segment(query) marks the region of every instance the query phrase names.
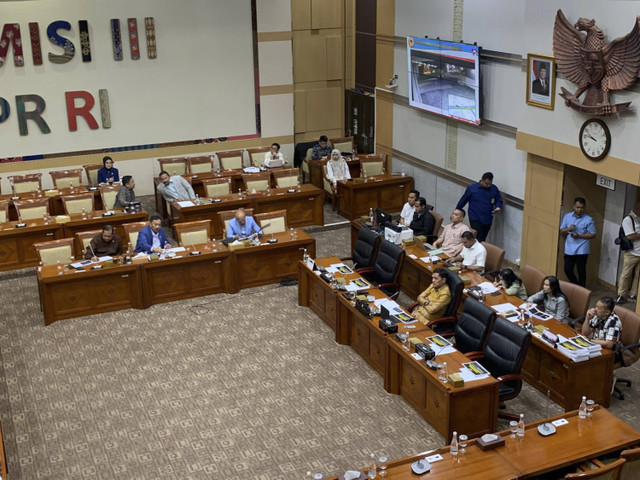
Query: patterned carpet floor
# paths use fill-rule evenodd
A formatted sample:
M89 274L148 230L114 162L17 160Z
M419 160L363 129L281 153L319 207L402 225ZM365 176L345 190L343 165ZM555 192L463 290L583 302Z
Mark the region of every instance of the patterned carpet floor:
M308 469L332 476L354 467L362 467L367 453L387 454L391 459L442 446L445 441L399 396L385 393L381 379L350 347L335 344L332 332L311 310L297 306L297 287L269 286L155 306L146 310L129 310L61 321L44 328L34 270L0 273L0 417L11 479L248 479L302 479ZM347 227L315 233L319 256L349 254ZM528 422L543 417L544 397L526 385L519 398L509 403L509 411L524 412ZM637 383L622 402L614 399L610 410L638 428L640 424ZM640 382L638 367L625 376ZM561 411L553 404L550 414Z

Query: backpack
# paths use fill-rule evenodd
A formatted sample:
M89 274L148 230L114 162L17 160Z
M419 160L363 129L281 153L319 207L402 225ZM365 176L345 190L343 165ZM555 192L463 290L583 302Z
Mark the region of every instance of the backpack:
M626 237L622 224L619 229L619 236L615 239L614 244L619 245L621 250L624 251L633 250L633 242ZM631 220L633 229L635 232L635 223L633 217L629 216ZM623 219L624 221L624 216Z

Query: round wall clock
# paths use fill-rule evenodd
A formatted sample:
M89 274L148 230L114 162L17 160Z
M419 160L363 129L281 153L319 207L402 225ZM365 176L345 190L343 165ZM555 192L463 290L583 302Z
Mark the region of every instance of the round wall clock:
M585 121L580 130L579 137L579 141L580 147L584 155L588 158L595 161L603 159L607 155L611 145L611 134L605 122L600 119L590 119Z

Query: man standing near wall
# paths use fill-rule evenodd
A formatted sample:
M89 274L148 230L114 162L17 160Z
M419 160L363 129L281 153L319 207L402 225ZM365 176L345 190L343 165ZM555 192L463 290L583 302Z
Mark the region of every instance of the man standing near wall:
M590 249L590 240L596 237L596 230L593 218L585 213L586 200L581 197L575 197L573 207L573 212L567 213L563 219L560 228L560 233L566 236L564 252L564 271L570 282L584 287L586 284L586 265ZM578 277L577 279L574 270L577 266Z
M470 226L477 231L477 240L481 242L485 241L492 224L494 214L500 211L502 207L502 198L499 189L493 183L493 173L487 172L482 175L481 180L477 183L472 184L468 186L458 203L455 209L462 210L468 202L469 204L468 210Z
M623 265L618 284L618 295L616 299L617 304L625 303L625 301L636 302L636 295L632 294L626 300L626 296L629 292L635 272L640 264L640 202L636 202L632 211L622 220L622 227L627 238L634 247L630 250L623 251Z

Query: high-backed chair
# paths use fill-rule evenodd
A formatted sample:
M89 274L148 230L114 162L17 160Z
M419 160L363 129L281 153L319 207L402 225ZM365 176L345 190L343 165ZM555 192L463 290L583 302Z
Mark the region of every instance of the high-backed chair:
M113 209L116 199L118 193L121 188L120 186L100 186L99 188L104 210L109 210Z
M218 197L223 195L227 195L231 193L231 185L232 179L228 177L219 178L209 179L203 181L203 185L205 192L206 197Z
M258 173L248 174L243 174L242 176L245 187L246 190L251 192L252 190L261 191L268 190L266 189L270 186L271 176L270 172L262 172Z
M372 267L382 237L379 235L373 232L368 228L360 228L351 257L347 257L340 259L343 261L352 260L354 268L363 268Z
M187 172L187 159L183 157L177 157L173 158L159 158L158 160L160 167L160 171L166 171L170 176L181 175L185 175Z
M287 218L287 210L277 210L277 211L255 214L254 218L265 234L269 234L283 232L288 229Z
M440 231L442 227L443 220L444 220L443 216L434 210L429 210L434 219L434 225L433 234L427 236L427 241L431 243L435 241L439 236Z
M88 165L83 165L88 181L88 185L94 186L98 185L98 170L102 169L104 164L90 164Z
M193 245L206 243L211 237L211 219L181 223L174 223L174 230L180 246L193 246Z
M95 209L94 204L94 197L93 193L86 193L88 194L65 195L60 197L61 199L65 213L70 214L82 213L83 210L90 214Z
M125 241L131 244L134 250L137 243L138 232L147 226L149 222L132 222L130 223L126 223L122 225L125 231L126 238ZM126 246L125 249L126 252Z
M396 294L399 290L399 276L406 253L404 249L386 240L382 240L376 253L372 266L357 269L356 271L368 281L381 290L387 295L391 296Z
M495 312L489 307L480 302L475 299L467 297L463 305L463 309L459 316L457 321L454 335L457 349L464 354L483 351L496 316Z
M343 137L333 138L329 139L329 143L332 145L333 149L338 149L342 153L351 153L354 151L354 147L353 136L349 137Z
M621 458L626 460L622 467L620 476L619 480L637 480L640 476L640 447L636 447L631 449L623 450L620 455Z
M33 173L35 174L18 175L8 176L12 190L14 195L18 195L22 193L37 191L42 189L41 179L42 173Z
M39 255L42 265L51 265L59 262L62 264L67 264L74 258L73 249L74 238L65 238L46 242L37 243L33 245Z
M9 217L9 212L8 214L9 206L9 202L7 201L2 201L4 202L0 202L0 223L3 223L8 221Z
M522 387L521 369L531 340L531 333L511 322L500 317L496 317L485 347L483 354L469 357L477 359L499 383L499 402L501 403L514 398L518 395ZM513 420L520 417L499 411L498 417Z
M337 194L336 189L328 178L327 175L327 168L326 161L322 168L323 174L323 185L325 196L331 200L332 208L335 212L337 205Z
M485 242L480 243L485 247L487 254L485 264L485 271L484 276L490 280L495 281L499 272L501 271L505 253L504 249L492 244Z
M48 173L50 173L55 188L61 189L62 188L67 188L71 186L77 186L82 184L82 169L71 169L69 170L52 171Z
M430 321L427 326L439 334L445 335L452 334L455 332L459 307L462 299L464 287L464 281L456 274L449 270L445 270L445 279L450 291L451 296L451 300L441 317ZM418 302L415 302L409 306L409 312L413 312L413 310L419 306Z
M623 345L619 358L615 359L614 370L625 368L631 366L640 359L640 315L633 311L620 306L616 306L614 311L619 317L622 323L622 333L620 339ZM630 387L632 381L614 376L614 392L622 401L624 398L624 394L617 384L625 384Z
M76 243L78 246L80 251L84 252L87 248L92 239L98 234L102 233L102 230L91 230L89 231L77 232L75 235L76 239Z
M244 155L244 150L240 149L238 150L234 150L218 152L216 154L218 158L221 170L228 170L241 169L243 168L244 160L243 153Z
M526 291L528 295L533 295L541 290L544 279L547 275L542 271L530 265L526 265L522 268L520 277L522 281Z
M27 220L39 218L42 218L45 213L49 213L49 198L41 198L39 199L24 200L18 201L14 201L14 205L21 220Z
M218 212L220 219L224 229L224 237L228 229L228 225L230 221L234 218L237 210L227 210ZM253 216L254 212L254 208L244 208L245 216Z
M188 164L189 173L193 175L195 174L206 173L212 172L214 167L213 160L213 155L209 156L201 156L191 157L187 158Z
M304 184L305 180L306 182L305 177L309 177L310 179L310 163L312 160L312 154L313 148L311 147L312 148L308 148L304 160L303 158L302 167L302 181Z
M572 326L581 326L583 320L589 307L589 303L592 291L586 288L566 281L560 280L560 288L567 298L569 305L569 314L568 323Z
M276 185L279 188L284 188L297 186L299 182L299 169L295 168L274 170L272 172Z
M265 153L270 151L270 146L265 146L261 147L257 147L247 148L246 150L249 155L250 163L253 166L258 167L263 166Z
M626 461L623 457L607 465L592 470L572 473L569 473L564 476L564 480L619 480L621 471ZM631 478L637 478L636 476Z
M361 170L361 177L367 177L379 175L384 172L385 166L386 154L370 154L366 155L359 155Z

